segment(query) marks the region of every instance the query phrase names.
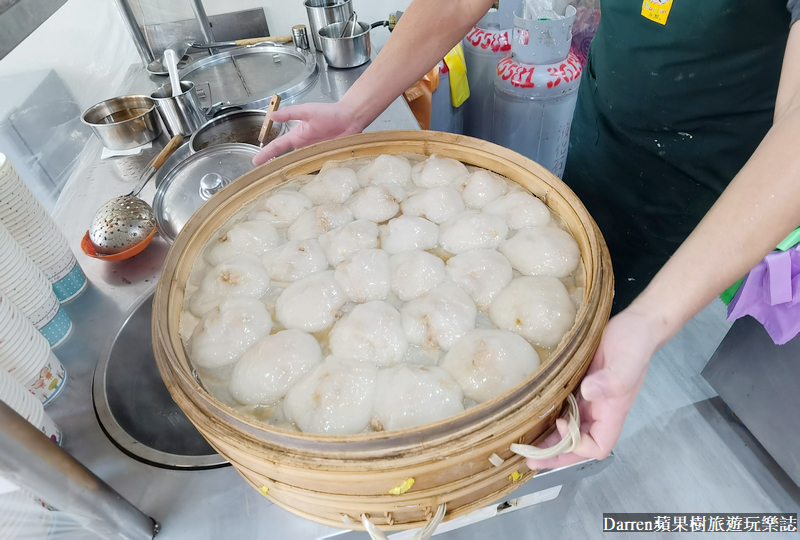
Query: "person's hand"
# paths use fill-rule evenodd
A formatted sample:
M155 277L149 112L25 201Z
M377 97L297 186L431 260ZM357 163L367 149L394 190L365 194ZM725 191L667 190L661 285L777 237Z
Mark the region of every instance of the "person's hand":
M620 434L626 417L644 381L649 361L660 345L650 313L639 312L632 306L609 320L586 376L581 384L578 400L581 418L581 440L573 452L544 460L527 459L530 469L553 468L564 466L590 458L603 459L609 455ZM566 419L557 419L557 432L552 433L540 446L547 447L554 445L568 434Z
M341 103L315 103L290 106L272 113L272 119L277 122L300 121L297 125L288 133L274 140L268 144L254 157L253 162L256 166L260 165L292 148L296 149L319 142L339 137L360 133L364 127L357 123L356 116Z

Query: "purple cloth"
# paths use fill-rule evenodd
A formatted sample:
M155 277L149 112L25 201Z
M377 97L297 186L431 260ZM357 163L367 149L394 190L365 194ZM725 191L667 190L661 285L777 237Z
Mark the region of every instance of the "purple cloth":
M775 343L779 345L785 344L800 333L800 244L784 252L776 251L769 254L750 271L742 285L728 307L728 321L733 321L747 315L752 316L763 325Z

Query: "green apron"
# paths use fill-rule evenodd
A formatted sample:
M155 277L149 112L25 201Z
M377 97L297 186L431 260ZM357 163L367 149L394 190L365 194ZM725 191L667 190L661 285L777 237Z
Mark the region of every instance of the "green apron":
M641 16L643 0L603 0L601 21L582 77L563 180L576 192L596 220L610 248L616 276L615 312L627 306L643 289L693 229L744 164L771 126L782 60L791 20L784 0L674 0L665 26Z

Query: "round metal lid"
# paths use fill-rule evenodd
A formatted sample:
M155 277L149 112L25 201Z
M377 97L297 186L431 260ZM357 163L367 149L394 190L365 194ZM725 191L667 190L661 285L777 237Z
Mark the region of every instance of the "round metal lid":
M95 370L92 392L96 414L104 431L121 450L146 463L169 468L211 468L226 465L227 461L215 452L172 399L158 372L152 349L151 330L152 293L147 295L136 305L109 347L104 352Z
M208 199L232 181L255 168L252 162L253 157L258 153L259 148L248 144L233 143L212 146L195 153L170 170L159 184L153 203L153 208L159 233L169 241L172 242L188 220Z
M277 93L284 101L307 89L314 81L317 75L316 59L314 54L293 47L264 43L246 47L232 49L197 61L179 71L180 80L193 82L203 96L200 101L202 105L208 107L215 103L222 102L228 105L257 109L266 107L272 95Z

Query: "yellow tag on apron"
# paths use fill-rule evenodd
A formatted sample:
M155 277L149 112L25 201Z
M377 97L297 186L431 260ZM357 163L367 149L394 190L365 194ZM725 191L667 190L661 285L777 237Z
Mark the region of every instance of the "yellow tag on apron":
M666 24L672 6L673 0L643 0L641 15L646 18L662 25Z

